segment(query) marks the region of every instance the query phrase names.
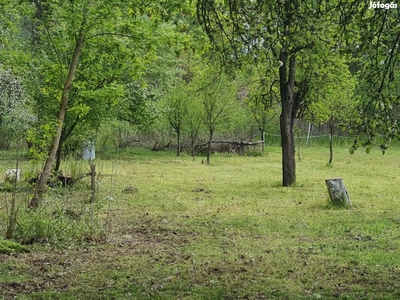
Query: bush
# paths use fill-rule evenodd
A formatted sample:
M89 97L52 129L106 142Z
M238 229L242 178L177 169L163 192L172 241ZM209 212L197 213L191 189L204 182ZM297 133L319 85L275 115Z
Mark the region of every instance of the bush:
M87 240L94 239L97 233L101 233L101 229L96 219L92 217L94 215L93 210L98 209L95 207L89 208L79 212L69 209L61 208L50 212L49 207L47 208L36 212L28 210L19 213L18 217L18 223L14 235L15 240L22 244L47 243L53 245L61 243L78 243L83 240Z

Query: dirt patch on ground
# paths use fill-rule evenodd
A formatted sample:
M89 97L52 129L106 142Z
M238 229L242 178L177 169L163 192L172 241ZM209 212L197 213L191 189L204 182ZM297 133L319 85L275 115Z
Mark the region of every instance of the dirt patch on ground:
M144 227L125 229L121 231L99 239L79 248L65 250L55 249L45 249L44 251L0 256L1 271L0 282L0 295L5 299L14 299L17 295L21 295L47 291L59 293L66 292L73 288L79 287L81 283L77 280L77 273L82 277L87 274L89 278L92 271L95 278L97 272L104 272L123 269L127 258L142 255L152 258L157 256L158 249L163 249L172 260L177 248L193 240L195 234L182 231L168 229L161 226L149 228ZM94 289L101 290L104 284L100 284Z

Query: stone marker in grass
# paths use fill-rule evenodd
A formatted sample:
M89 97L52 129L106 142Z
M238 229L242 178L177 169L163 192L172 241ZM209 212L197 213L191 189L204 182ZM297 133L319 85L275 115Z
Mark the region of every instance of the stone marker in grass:
M326 183L332 204L336 206L341 206L348 207L352 206L350 198L347 190L345 186L342 178L332 178L330 179L326 179Z

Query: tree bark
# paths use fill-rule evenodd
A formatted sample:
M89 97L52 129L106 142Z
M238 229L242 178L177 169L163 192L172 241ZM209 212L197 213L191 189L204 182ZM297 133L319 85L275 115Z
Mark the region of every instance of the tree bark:
M195 140L193 139L191 139L191 148L192 156L192 160L195 160L195 154L196 156L195 151Z
M64 140L61 136L60 140L59 145L57 149L56 156L56 162L54 170L57 172L59 171L61 163L62 148L63 146Z
M60 135L60 140L56 155L56 164L54 169L56 172L59 171L59 170L61 163L62 150L64 142L67 140L72 133L74 129L78 124L81 119L78 116L71 126L68 130L69 131L65 131L65 127L62 128L61 137ZM66 115L63 117L66 118Z
M181 133L180 129L178 130L176 130L177 136L177 157L181 156L180 155L181 149L181 144L180 140L181 138Z
M287 77L287 63L288 55L284 50L280 54L280 60L282 64L279 71L281 102L280 129L281 136L283 181L283 186L288 186L293 185L296 181L296 173L295 150L294 134L293 130L296 113L292 110L297 107L294 104L294 91L295 69L295 55L290 55L288 69L289 73Z
M329 164L331 164L333 160L333 135L334 127L332 123L329 125L330 129L330 145L329 143L330 151L330 155Z
M210 157L212 144L213 134L213 130L210 130L209 141L209 143L207 153L207 164L210 164Z
M29 204L28 207L35 210L39 205L43 197L44 191L51 172L59 145L64 121L66 113L70 91L73 83L81 52L82 51L85 39L85 28L89 12L88 8L89 4L88 3L86 9L85 7L82 23L78 34L67 77L64 84L58 116L58 123L55 135L53 138L52 144L46 161L39 179L37 183L34 195Z
M191 125L190 132L190 139L191 145L192 159L195 160L195 154L196 156L195 149L195 145L200 125Z
M264 154L265 150L265 131L263 131L262 134L262 151Z

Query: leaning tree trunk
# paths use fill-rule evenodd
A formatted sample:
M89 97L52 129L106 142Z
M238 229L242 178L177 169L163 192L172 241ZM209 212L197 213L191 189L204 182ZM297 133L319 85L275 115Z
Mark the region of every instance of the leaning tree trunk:
M36 209L43 197L44 191L51 172L52 168L59 145L63 126L64 120L66 114L69 96L78 64L80 55L84 44L85 37L84 33L89 11L87 6L83 17L83 18L80 30L77 39L75 47L70 65L68 74L64 85L62 97L58 115L58 123L55 135L53 139L49 154L42 171L40 178L37 183L34 195L30 202L28 206L33 209Z
M63 144L64 144L64 140L61 136L60 140L59 145L57 149L56 156L56 160L55 169L54 167L55 172L58 172L60 168L61 164L61 160Z
M281 103L280 128L281 137L282 157L283 186L288 186L293 185L296 181L295 145L293 128L296 114L294 110L296 106L294 104L294 93L295 67L295 56L291 54L289 65L289 73L287 77L287 60L288 56L286 52L282 51L280 55L280 61L283 63L279 70L280 83Z
M72 133L75 127L76 127L80 120L79 115L74 122L68 130L69 131L65 131L65 127L62 128L59 145L56 154L56 164L54 168L54 171L59 171L61 163L63 146L65 141L67 140ZM63 117L66 118L67 114Z

